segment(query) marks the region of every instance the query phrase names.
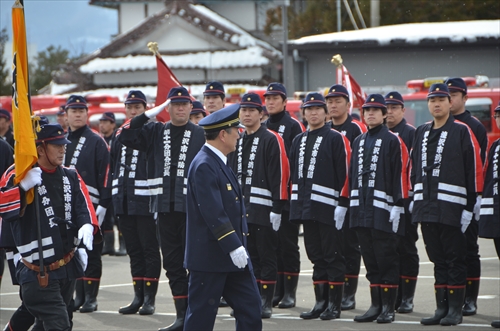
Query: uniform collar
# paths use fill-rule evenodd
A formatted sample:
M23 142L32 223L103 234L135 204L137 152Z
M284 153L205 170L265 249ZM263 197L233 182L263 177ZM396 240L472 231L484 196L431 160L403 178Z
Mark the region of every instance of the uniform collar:
M212 151L221 159L224 164L227 164L227 157L219 150L215 147L207 143L205 143L205 147L206 146Z

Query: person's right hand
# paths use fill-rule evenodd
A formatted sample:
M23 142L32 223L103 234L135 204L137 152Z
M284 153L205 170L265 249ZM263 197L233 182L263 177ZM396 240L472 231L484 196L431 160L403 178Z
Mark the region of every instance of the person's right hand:
M41 168L37 167L34 167L27 172L24 178L20 181L19 186L25 191L27 191L37 185L39 185L43 182L41 176L42 172Z
M245 268L245 267L248 263L248 256L246 250L243 246L241 246L236 249L230 252L230 256L235 266L236 266L241 269Z

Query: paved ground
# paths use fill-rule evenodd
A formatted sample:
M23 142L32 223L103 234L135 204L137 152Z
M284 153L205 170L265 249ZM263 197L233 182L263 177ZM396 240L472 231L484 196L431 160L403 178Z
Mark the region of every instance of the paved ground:
M299 283L297 308L289 309L275 309L272 319L263 320L264 330L356 330L443 330L441 326L422 326L419 322L422 317L431 316L435 309L433 289L432 265L428 260L421 239L418 243L421 261L421 266L415 301L415 312L410 314L397 314L395 323L380 325L376 323L356 323L352 320L354 316L364 313L369 306L369 288L365 276L361 277L357 297L357 309L343 312L340 319L332 321L310 320L306 321L299 318L300 312L308 310L312 307L314 300L311 279L312 268L305 254L301 237L301 249L302 269ZM99 310L91 314L74 313L74 331L122 330L156 330L173 322L175 318L175 310L166 278L163 274L161 279L156 307L156 313L151 316L128 315L122 316L117 313L118 308L129 303L133 294L130 278L128 257L113 257L105 256L103 260L104 268L102 281L98 298ZM479 301L479 314L464 318L464 323L458 326L458 330L483 330L490 327L491 320L500 318L500 272L499 261L492 241L480 239L480 251L482 262L482 278ZM19 304L18 288L11 284L7 273L0 290L0 326L3 327ZM235 330L234 319L229 316L230 308L220 308L214 330ZM364 275L365 270L363 268L360 274Z

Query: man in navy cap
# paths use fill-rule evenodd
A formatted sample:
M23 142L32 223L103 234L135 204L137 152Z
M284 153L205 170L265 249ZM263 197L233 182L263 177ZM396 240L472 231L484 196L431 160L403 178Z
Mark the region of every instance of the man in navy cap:
M405 199L404 205L405 209L404 221L405 225L405 231L404 235L399 242L398 248L400 264L400 280L396 308L399 313L411 313L413 310L413 301L419 269L419 260L418 251L416 245L418 238L417 228L415 224L412 224L411 217L409 210L410 199ZM403 141L407 149L411 150L413 142L415 127L407 123L404 117L405 110L403 97L396 91L392 91L385 95L385 101L387 108L387 113L386 124L390 131L396 133Z
M59 108L59 112L56 114L57 118L57 123L60 124L64 131L67 132L68 130L68 122L65 110L65 106L60 106Z
M3 139L8 142L11 146L13 149L14 145L14 139L12 130L11 125L11 113L5 109L0 109L0 138Z
M434 120L417 128L412 149L412 165L410 177L413 190L412 221L420 224L427 254L434 265L435 291L437 308L433 317L421 319L423 325L456 325L462 322L462 306L464 302L467 266L466 261L466 230L471 222L477 193L482 191L482 165L480 155L480 148L467 125L455 119L450 113L451 99L447 84L432 84L428 94L428 108Z
M313 266L313 279L315 298L315 305L310 311L301 313L300 317L304 319L314 319L319 317L325 320L335 319L340 317L342 297L345 273L345 262L342 253L341 227L335 227L335 222L344 217L348 204L348 183L347 179L350 150L349 142L345 136L325 125L325 121L328 113L324 97L319 93L313 92L306 95L302 110L309 125L309 129L295 138L290 150L291 180L292 184L290 210L290 221L303 224L304 230L304 242L307 255Z
M358 322L371 322L375 320L379 323L391 323L394 319L395 304L399 281L399 259L397 248L399 239L404 233L404 223L400 222L401 215L404 211L404 199L408 197L408 151L401 138L389 131L384 124L387 116L387 110L384 97L379 94L370 94L362 106L362 115L369 130L355 139L352 145L352 153L349 172L350 198L350 227L355 229L358 235L362 256L367 272L366 276L370 283L371 306L365 314L357 316L353 319Z
M205 117L206 117L206 113L202 103L198 101L193 101L193 107L190 113L190 121L195 124L198 124L199 121Z
M221 109L225 106L225 92L224 87L222 83L217 81L212 81L207 83L205 91L203 92L204 98L204 106L206 110L210 114L211 114Z
M107 143L110 147L115 136L116 125L116 121L115 116L113 112L104 112L99 120L99 131L101 135Z
M88 110L85 98L78 95L71 95L68 99L65 108L67 114L69 127L68 139L71 143L66 150L64 165L71 168L76 168L86 185L100 225L103 223L107 209L111 201L111 195L109 171L110 156L108 146L102 137L89 128L87 124ZM88 251L89 259L89 264L84 277L77 281L74 309L85 313L97 310L97 298L102 270L102 262L101 258L102 242L96 245L92 251Z
M346 136L351 145L355 138L367 130L365 124L353 118L349 113L351 105L350 101L350 97L346 88L342 85L337 84L330 87L329 91L325 98L330 118L332 128ZM348 221L338 225L342 227L342 249L346 264L344 290L342 302L342 310L347 310L354 309L356 305L355 296L357 290L361 259L361 254L358 240L356 232L349 227ZM348 210L345 219L349 220Z
M226 163L228 154L235 151L239 135L239 105L235 104L227 107L201 120L199 124L205 131L206 143L194 159L189 170L187 190L187 217L185 266L189 271L189 306L184 327L184 331L192 331L213 329L218 308L219 300L222 295L233 309L236 320L236 330L262 330L261 311L261 300L246 247L248 233L244 197L236 176Z
M10 224L15 245L21 257L16 267L17 282L21 285L23 304L33 316L42 323L45 330L71 330L73 324L68 309L75 286L75 279L83 276L87 263L87 256L84 247L91 252L94 247L93 237L99 230L95 212L84 182L76 171L62 166L66 144L71 143L66 138L62 127L57 124L46 124L41 127L36 139L36 146L38 157L38 166L30 169L18 185L14 185L15 170L13 165L7 170L0 184L1 201L9 206L1 210L0 215L3 221ZM32 187L38 191L40 213L36 215L34 203L26 204L25 196ZM44 282L40 277L40 262L39 249L36 244L38 240L44 240L43 259L45 274ZM41 227L42 239L37 236L37 217ZM8 324L7 330L17 330L15 325Z
M463 316L469 316L477 313L477 300L479 292L479 288L481 269L478 241L478 222L480 215L481 195L478 195L474 209L475 222L471 222L465 234L467 241L467 278L465 300L463 311ZM468 125L478 142L480 147L481 159L484 165L488 143L488 139L486 129L478 119L472 116L470 112L465 107L468 99L467 92L467 86L462 78L448 78L445 82L450 92L451 100L451 107L450 111L454 118Z
M289 221L289 204L287 203L282 212L282 223L278 232L279 241L278 244L278 275L275 296L273 300L273 306L277 305L281 308L290 308L295 307L296 299L296 292L300 268L300 258L298 242L299 226ZM265 100L265 105L270 117L264 124L271 130L278 133L284 140L287 156L289 154L293 139L299 134L305 131L304 125L299 121L291 116L286 109L287 98L285 85L275 82L269 84L264 94Z
M158 228L163 259L163 267L166 273L174 300L177 313L176 319L173 324L159 330L182 330L187 307L188 293L188 283L187 270L183 267L186 235L185 231L186 223L186 190L188 169L193 159L205 142L203 129L189 121L192 103L189 93L186 88L180 86L171 88L165 103L152 109L148 110L132 119L129 127L124 127L119 137L119 141L124 145L146 153L148 160L148 184L151 194L150 213L158 213ZM162 111L167 105L171 120L167 123L154 122L147 123ZM149 280L150 285L157 289L158 281Z

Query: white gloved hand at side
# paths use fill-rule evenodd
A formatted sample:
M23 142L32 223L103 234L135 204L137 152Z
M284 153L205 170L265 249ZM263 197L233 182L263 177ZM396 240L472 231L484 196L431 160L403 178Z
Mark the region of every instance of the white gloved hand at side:
M413 210L414 203L412 200L409 205L409 213L411 214Z
M341 230L343 226L347 210L347 208L342 206L338 206L335 208L334 217L334 218L337 230Z
M394 233L397 233L399 226L400 219L401 215L404 211L404 208L399 206L395 206L391 209L389 222L393 223L392 224L392 229Z
M169 105L171 100L169 99L160 105L146 111L143 113L150 119L157 116L165 107Z
M82 226L78 231L78 239L81 239L89 251L93 249L93 227L91 224L87 223Z
M474 220L479 221L480 217L481 204L482 198L480 195L478 195L476 201L476 205L475 203L473 211L475 218L476 219Z
M241 246L236 249L230 252L230 256L234 265L241 269L245 268L248 262L248 256L246 250L243 246Z
M83 271L85 271L88 265L88 255L85 249L86 248L78 248L77 251L77 259L83 269Z
M37 185L40 185L42 181L41 174L42 174L42 170L38 167L34 167L27 172L24 178L20 181L19 186L25 191L27 191Z
M100 205L99 205L96 210L96 215L98 219L98 223L100 227L101 226L105 218L107 208L105 208Z
M461 217L461 226L462 224L461 230L464 234L471 221L473 216L473 213L469 211L465 210L463 210Z
M274 231L278 231L280 227L281 221L281 214L273 213L275 212L270 212L270 221L272 225Z

